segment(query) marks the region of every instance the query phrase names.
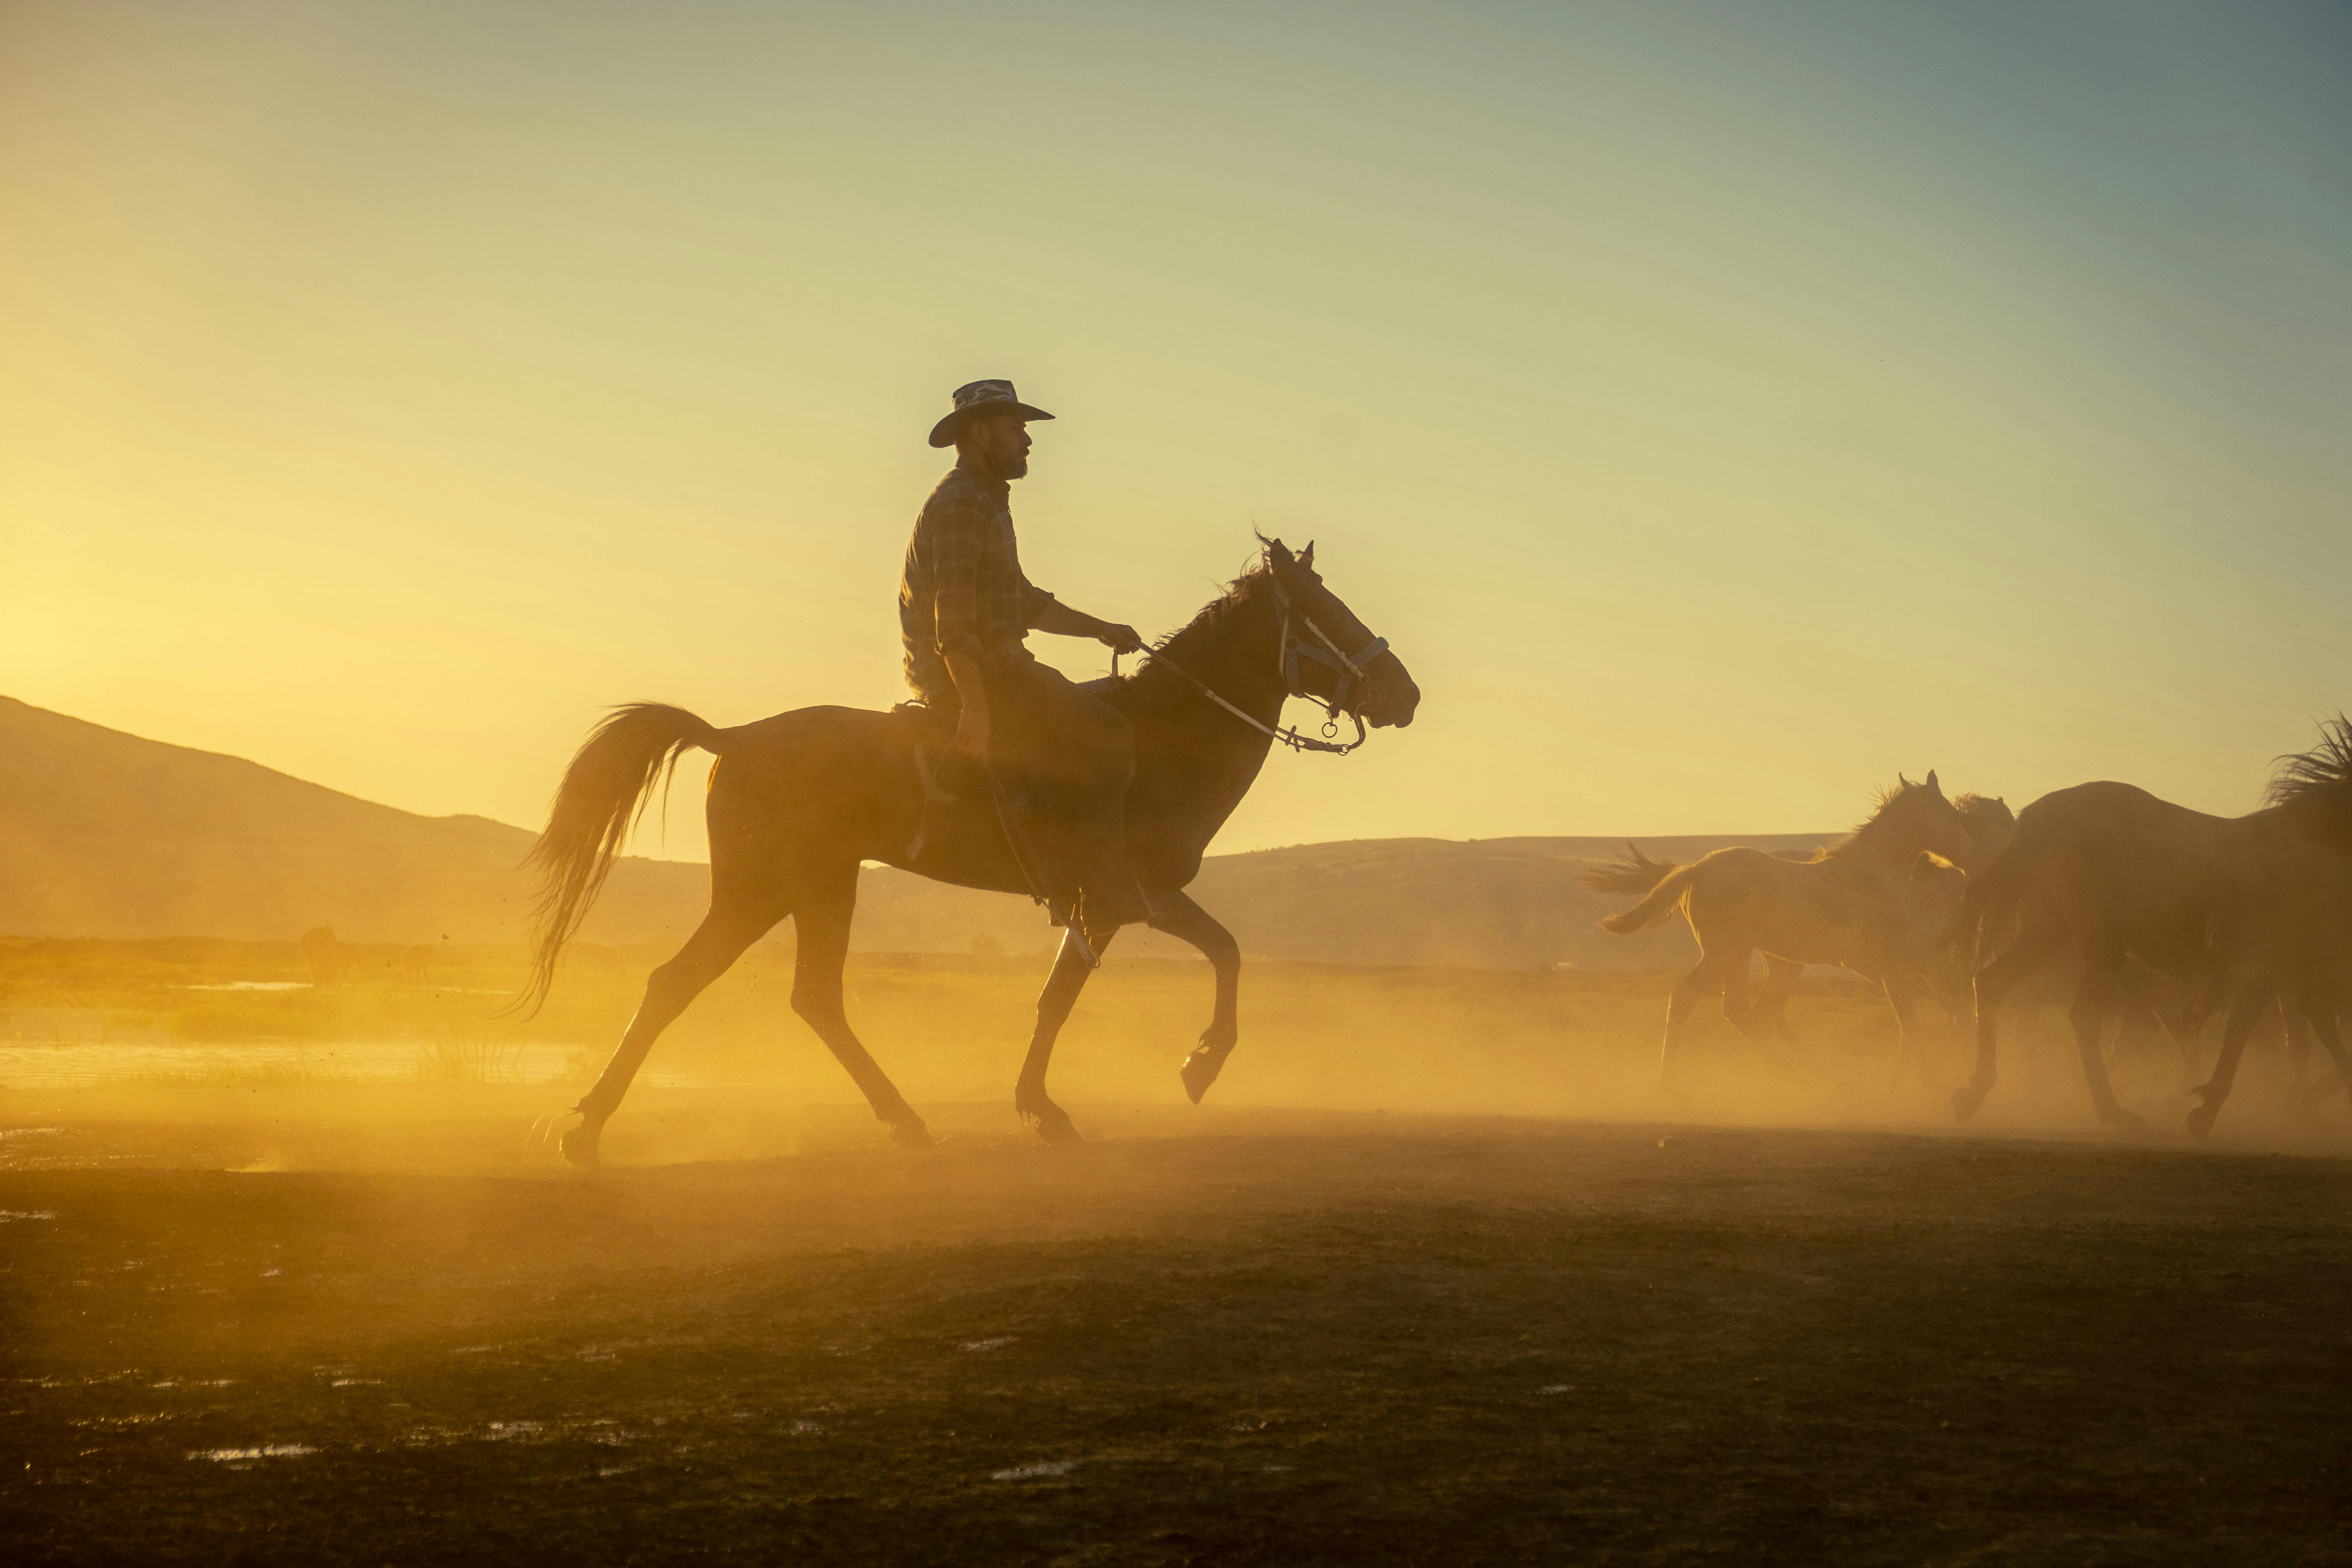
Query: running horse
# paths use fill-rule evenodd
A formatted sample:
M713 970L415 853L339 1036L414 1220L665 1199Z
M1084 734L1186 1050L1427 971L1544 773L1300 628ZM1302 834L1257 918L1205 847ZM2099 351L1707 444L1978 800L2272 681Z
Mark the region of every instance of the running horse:
M2070 1015L2095 1113L2105 1125L2137 1133L2146 1122L2116 1100L2099 1047L2118 986L2133 959L2189 990L2198 1004L2228 1009L2218 1061L2186 1123L2196 1136L2210 1132L2256 1021L2275 1004L2290 1032L2306 1028L2326 1047L2344 1079L2352 1074L2336 1016L2352 999L2352 722L2340 714L2325 724L2313 750L2281 757L2263 809L2229 819L2179 806L2131 785L2105 780L2043 795L2019 815L2016 835L2000 858L1969 883L1957 932L1982 957L1974 977L1979 1053L1976 1073L1951 1094L1957 1119L1970 1121L1997 1082L1998 1017L2003 1003L2026 977L2058 961L2080 963Z
M1966 869L1978 853L1967 824L1931 771L1922 783L1903 779L1882 794L1873 816L1843 838L1799 861L1745 846L1718 849L1686 866L1650 859L1631 845L1620 862L1586 868L1581 879L1595 891L1648 895L1633 907L1601 921L1602 929L1626 935L1682 911L1701 950L1700 960L1672 991L1659 1067L1662 1091L1677 1095L1680 1042L1691 1012L1706 994L1720 994L1725 1014L1744 1037L1785 1073L1789 1063L1763 1030L1778 1022L1777 1005L1762 1018L1749 990L1751 952L1795 964L1838 963L1880 986L1896 1020L1899 1040L1894 1072L1899 1078L1916 1050L1914 1000L1933 980L1936 955L1917 932L1912 885L1925 857Z
M576 1165L595 1163L600 1135L661 1031L751 944L788 915L798 936L792 1007L827 1045L902 1146L929 1146L931 1133L856 1036L844 1008L843 980L861 861L877 861L954 885L1035 896L1005 795L950 796L932 765L950 731L912 706L887 713L824 705L721 730L677 707L641 702L616 709L591 733L568 768L530 861L541 873L531 974L521 1003L535 1007L652 791L689 747L715 753L706 805L712 868L710 910L677 953L650 973L642 1003L602 1076L571 1111L581 1119L562 1136L562 1153ZM1363 742L1364 729L1410 725L1421 695L1403 664L1321 580L1310 544L1295 555L1278 540L1263 540L1261 559L1184 627L1160 642L1138 672L1096 683L1100 694L1132 723L1136 763L1125 810L1132 863L1153 910L1150 926L1199 948L1215 974L1213 1017L1180 1070L1189 1098L1198 1104L1236 1044L1240 953L1233 936L1185 893L1213 837L1249 790L1274 745L1342 754ZM1048 1141L1075 1141L1079 1133L1045 1089L1052 1047L1111 931L1067 931L1036 1005L1036 1024L1016 1088L1015 1110ZM1329 737L1343 714L1358 727L1353 742L1318 741L1279 725L1284 701L1296 695L1325 704Z

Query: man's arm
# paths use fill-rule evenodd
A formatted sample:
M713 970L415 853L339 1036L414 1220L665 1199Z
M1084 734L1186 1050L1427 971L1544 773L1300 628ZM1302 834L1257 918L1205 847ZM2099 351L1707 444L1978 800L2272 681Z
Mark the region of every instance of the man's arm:
M991 721L985 684L976 652L960 648L944 652L943 658L957 692L961 710L951 752L984 763L991 735Z
M1144 645L1137 631L1129 626L1105 622L1059 602L1048 594L1031 585L1024 600L1025 622L1030 628L1055 635L1090 637L1106 645L1120 655L1139 652Z
M932 590L936 645L956 689L961 714L951 750L976 762L985 761L991 729L987 694L981 668L977 593L981 520L969 506L947 506L931 520Z

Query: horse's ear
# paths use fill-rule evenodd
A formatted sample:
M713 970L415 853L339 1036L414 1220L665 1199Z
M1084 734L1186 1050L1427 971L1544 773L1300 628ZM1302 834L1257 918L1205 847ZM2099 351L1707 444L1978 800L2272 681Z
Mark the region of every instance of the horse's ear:
M1286 567L1295 564L1295 559L1291 552L1278 537L1265 540L1265 551L1266 559L1275 565Z
M1301 566L1311 569L1313 565L1315 552L1315 542L1311 540L1298 555L1297 560Z
M1940 794L1940 789L1936 770L1931 770L1924 781L1925 785L1930 790Z
M1903 788L1910 787L1911 783L1905 774L1898 772L1898 787Z

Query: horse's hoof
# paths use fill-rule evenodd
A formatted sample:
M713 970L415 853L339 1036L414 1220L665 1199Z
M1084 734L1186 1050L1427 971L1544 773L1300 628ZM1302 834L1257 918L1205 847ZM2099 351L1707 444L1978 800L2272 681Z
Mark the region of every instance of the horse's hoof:
M594 1123L585 1123L562 1133L560 1142L562 1156L574 1167L584 1169L597 1169L601 1163L599 1145L601 1126Z
M2201 1139L2209 1135L2218 1115L2218 1106L2202 1105L2191 1110L2186 1121L2187 1131L2194 1137Z
M1972 1084L1964 1084L1953 1091L1950 1100L1951 1108L1957 1121L1964 1124L1969 1121L1981 1107L1988 1091Z
M1085 1141L1068 1116L1058 1105L1041 1097L1037 1101L1027 1103L1016 1101L1015 1110L1019 1118L1034 1131L1043 1141L1051 1143L1072 1143Z
M1220 1074L1224 1058L1223 1054L1213 1052L1204 1047L1196 1049L1186 1058L1180 1070L1180 1077L1192 1103L1198 1105Z
M2107 1108L2101 1120L2118 1131L2131 1135L2143 1135L2148 1131L2145 1120L2136 1113L2118 1106ZM2210 1125L2210 1117L2206 1124Z
M892 1123L891 1131L894 1143L900 1148L928 1150L936 1146L936 1140L919 1119Z

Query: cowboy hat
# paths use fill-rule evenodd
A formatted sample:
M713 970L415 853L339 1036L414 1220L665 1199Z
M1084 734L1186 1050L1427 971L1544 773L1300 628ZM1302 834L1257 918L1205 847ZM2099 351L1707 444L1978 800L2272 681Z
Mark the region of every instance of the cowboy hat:
M953 444L965 421L980 413L1004 410L1025 421L1050 420L1055 416L1018 401L1013 383L1006 380L982 380L961 386L952 394L953 410L935 425L928 439L932 447L944 447Z

